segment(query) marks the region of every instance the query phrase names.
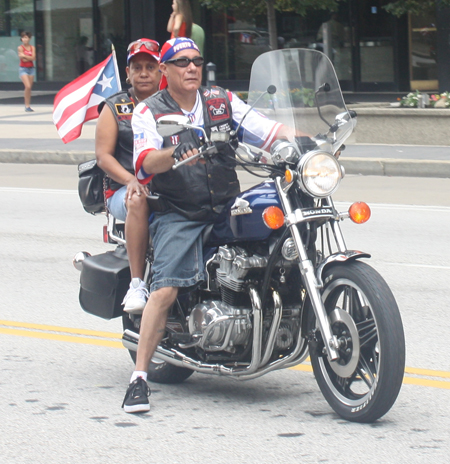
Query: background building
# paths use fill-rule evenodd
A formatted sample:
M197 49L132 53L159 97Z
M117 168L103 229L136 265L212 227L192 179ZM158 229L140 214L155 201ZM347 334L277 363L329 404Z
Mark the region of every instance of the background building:
M410 90L450 90L450 49L449 36L450 12L446 10L437 16L435 10L419 17L407 16L397 19L381 8L390 0L346 0L335 15L325 11L311 11L307 18L291 13L277 13L278 48L307 47L325 50L333 61L343 89L352 92L406 92ZM131 40L141 37L153 38L162 43L169 38L166 27L173 0L0 0L0 88L19 88L17 47L20 43L20 32L27 30L33 33L32 43L37 49L37 82L33 88L57 90L106 57L110 52L112 42L116 49L121 73L125 65L126 47ZM247 88L251 64L258 55L270 49L266 15L252 18L244 9L237 11L212 12L200 6L198 0L191 0L195 20L206 32L205 59L217 65L217 82L232 89L243 90Z

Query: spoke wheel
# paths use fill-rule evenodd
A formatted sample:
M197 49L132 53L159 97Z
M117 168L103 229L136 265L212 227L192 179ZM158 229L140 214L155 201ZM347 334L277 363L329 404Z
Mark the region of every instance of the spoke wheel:
M378 273L365 263L356 261L350 263L335 265L325 270L323 277L325 283L322 296L332 330L338 342L339 359L331 363L327 358L314 315L310 312L309 327L311 336L310 347L311 362L319 387L330 405L337 413L346 419L358 422L372 422L384 415L391 408L397 397L402 383L405 361L405 345L403 329L399 311L393 295L386 283Z

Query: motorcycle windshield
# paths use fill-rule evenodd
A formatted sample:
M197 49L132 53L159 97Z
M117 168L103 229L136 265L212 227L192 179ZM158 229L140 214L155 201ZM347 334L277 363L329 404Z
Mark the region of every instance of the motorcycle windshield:
M357 121L351 118L344 101L338 80L333 66L328 57L319 51L306 49L284 49L268 52L259 56L252 65L248 99L250 106L256 102L254 109L270 119L274 120L292 128L298 133L300 131L323 141L317 145L334 154L349 136ZM243 142L253 145L254 137L250 131L243 130ZM303 152L308 151L306 146L300 147Z

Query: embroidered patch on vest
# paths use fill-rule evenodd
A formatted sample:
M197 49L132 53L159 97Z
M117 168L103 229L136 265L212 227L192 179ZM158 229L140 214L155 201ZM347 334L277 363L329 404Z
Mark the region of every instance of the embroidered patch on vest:
M119 120L127 119L131 119L135 104L132 102L128 102L130 103L121 103L115 104L116 112L119 118Z
M211 121L223 120L229 118L229 113L226 99L222 98L214 98L216 99L211 99L207 101L208 111Z

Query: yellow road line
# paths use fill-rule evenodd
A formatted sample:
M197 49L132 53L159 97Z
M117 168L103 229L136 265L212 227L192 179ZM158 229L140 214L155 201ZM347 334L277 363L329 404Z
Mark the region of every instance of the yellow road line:
M450 372L442 371L430 370L426 369L414 368L406 367L405 369L405 373L408 374L425 376L434 377L450 378Z
M69 328L49 325L35 324L30 323L0 320L0 334L12 335L26 337L92 345L123 349L123 344L115 339L121 339L122 335L116 333L73 328ZM404 384L417 385L435 388L446 389L450 389L450 381L435 380L425 377L450 379L450 372L444 371L426 369L406 367L403 382ZM300 364L290 369L306 372L312 372L312 366L309 364Z
M118 348L123 348L122 342L103 339L82 337L52 333L40 332L35 332L28 330L24 330L5 328L0 327L0 334L12 335L33 338L53 340L67 342L86 344L109 347Z
M421 378L408 377L404 377L403 382L405 384L417 385L436 388L445 389L450 389L450 382L433 380Z
M82 335L94 336L106 338L112 338L121 339L122 335L115 333L89 330L76 328L68 328L57 326L37 324L31 323L10 321L0 320L0 326L24 328L34 330L50 331L57 332L61 332Z

